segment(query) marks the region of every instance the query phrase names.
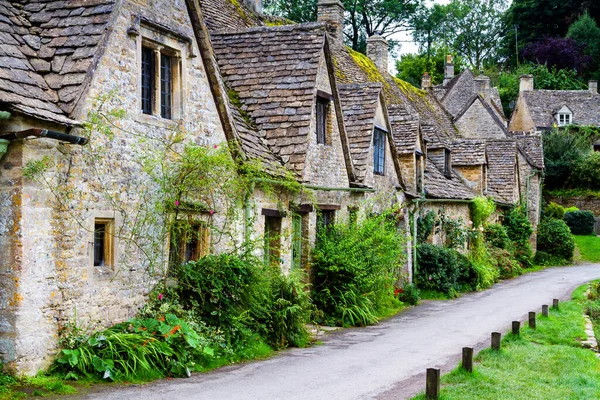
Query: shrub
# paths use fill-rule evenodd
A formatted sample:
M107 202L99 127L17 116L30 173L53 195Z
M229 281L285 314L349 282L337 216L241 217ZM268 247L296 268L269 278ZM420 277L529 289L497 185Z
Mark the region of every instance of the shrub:
M575 242L570 230L565 221L549 218L543 218L538 227L537 245L538 249L551 255L568 261L572 260L575 247Z
M417 305L420 299L420 292L417 287L413 284L404 284L402 287L395 290L395 294L397 294L398 299L402 302L411 305Z
M580 211L578 207L574 206L570 206L572 207L565 208L565 215L567 212L571 212ZM564 219L564 216L563 217Z
M491 262L497 270L499 275L499 279L509 279L520 275L522 271L520 264L515 260L512 253L508 250L500 248L489 248L490 258Z
M579 163L573 165L570 186L596 190L600 189L600 152L588 152Z
M476 279L470 261L463 255L453 249L449 249L429 244L420 244L417 249L417 258L418 268L415 279L418 288L439 291L453 297L459 291L470 288Z
M429 211L424 214L419 215L417 222L417 243L427 243L430 235L433 234L436 223L437 218L435 212Z
M313 254L313 272L314 276L313 295L314 304L323 314L326 323L332 323L340 325L368 325L377 321L377 314L393 300L393 285L397 278L404 260L403 250L404 236L398 233L392 212L367 218L352 226L344 223L337 224L321 233L318 238Z
M500 224L490 224L485 227L484 234L484 238L485 242L488 246L507 250L511 248L511 241L508 235L506 228Z
M513 242L515 259L519 262L522 268L531 268L533 265L533 254L529 240L533 230L532 226L527 217L527 209L522 205L511 208L504 213L504 222L503 224L511 241Z
M553 202L550 202L546 207L544 210L544 216L548 218L552 218L562 220L564 217L565 212L565 208L558 204Z
M594 214L590 211L584 210L582 211L570 211L565 213L564 220L570 229L572 234L579 235L590 235L594 234L594 229L595 221Z

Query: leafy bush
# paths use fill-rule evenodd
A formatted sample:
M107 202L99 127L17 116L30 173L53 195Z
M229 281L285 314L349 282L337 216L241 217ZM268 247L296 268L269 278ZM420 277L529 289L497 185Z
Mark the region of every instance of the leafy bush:
M402 287L395 290L395 293L400 301L407 304L412 305L417 305L420 299L420 292L415 284L404 284Z
M532 226L527 217L527 209L522 205L511 208L504 213L504 220L503 224L511 241L513 242L515 259L519 262L522 268L531 268L533 265L533 252L529 240L533 230Z
M485 227L484 234L484 241L488 246L507 250L511 248L511 241L508 235L506 228L500 224L490 224Z
M596 190L600 189L600 152L588 152L579 163L573 165L570 186L573 187L579 187Z
M570 229L572 234L579 235L590 235L594 234L594 229L595 221L594 214L590 211L584 210L582 211L571 211L565 213L564 220Z
M377 315L393 298L393 285L404 262L403 249L404 238L397 230L393 214L385 214L367 218L352 226L341 223L321 232L313 253L313 270L314 274L313 299L315 306L323 313L326 323L334 323L340 325L368 325L377 321Z
M430 235L434 233L437 218L435 212L431 211L428 211L424 214L419 215L417 222L417 243L427 243Z
M574 206L570 206L572 207L565 208L565 215L567 212L571 212L580 211L578 207ZM564 219L564 216L563 217Z
M509 279L521 275L522 269L520 265L514 258L512 252L506 249L498 248L494 247L489 249L490 257L491 262L497 270L499 274L499 279Z
M562 220L564 217L565 212L565 208L558 204L553 202L550 202L544 209L544 216L548 218L550 218Z
M572 260L575 247L575 242L570 230L565 221L549 218L543 218L538 227L537 245L538 249L551 255L568 261Z
M573 167L581 163L585 154L589 152L591 147L589 142L583 137L579 135L570 133L568 131L556 129L543 135L544 156L545 164L545 184L548 189L555 189L564 188L565 183L572 182Z
M453 296L459 291L470 288L474 285L476 278L471 263L466 257L455 250L429 244L422 244L417 247L417 257L418 269L415 277L415 281L418 287L422 289L438 291L445 293L449 296Z

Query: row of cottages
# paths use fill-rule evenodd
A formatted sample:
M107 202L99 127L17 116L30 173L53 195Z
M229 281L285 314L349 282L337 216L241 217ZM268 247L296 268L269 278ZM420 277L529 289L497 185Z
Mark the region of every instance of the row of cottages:
M492 195L499 204L511 205L526 196L534 223L539 213L539 178L542 167L541 144L536 135L509 133L496 93L485 77L475 77L468 71L454 78L450 59L444 85L434 88L425 76L421 90L396 79L387 72L388 44L378 35L368 40L368 57L349 50L342 42L343 6L339 1L321 0L318 7L319 23L277 26L287 21L261 15L261 1L205 0L0 0L0 145L9 145L0 163L0 355L7 369L30 374L49 365L58 348L57 334L66 323L76 321L92 328L105 327L133 316L174 255L186 261L207 253L231 250L249 237L265 244L256 252L286 272L295 268L310 269L310 251L318 230L329 223L400 206L399 226L410 236L408 221L424 209L440 210L469 220L469 201L478 195ZM307 189L299 194L265 192L258 183L238 220L219 210L224 201L218 199L208 208L179 209L178 216L197 222L198 240L192 247L174 248L163 228L168 212L151 219L153 199L165 195L149 169L139 160L152 156L175 134L187 144L215 147L228 142L234 158L257 160L271 171L288 171ZM407 275L412 274L413 248L409 241ZM225 239L217 234L226 228L233 233ZM43 179L31 179L43 168ZM96 129L89 130L89 114Z
M572 125L600 127L600 95L598 91L598 82L594 80L589 81L587 90L542 90L534 88L534 75L522 75L520 79L519 95L509 127L512 131L532 133L540 133L551 130L556 127L564 127ZM594 143L594 150L600 151L600 140Z

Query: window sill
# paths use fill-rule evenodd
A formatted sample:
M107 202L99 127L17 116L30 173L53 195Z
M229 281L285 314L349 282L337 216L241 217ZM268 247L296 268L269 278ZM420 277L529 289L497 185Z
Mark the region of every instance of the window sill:
M150 115L141 113L134 119L139 123L156 127L172 129L181 126L182 120L180 119L166 119L159 116Z

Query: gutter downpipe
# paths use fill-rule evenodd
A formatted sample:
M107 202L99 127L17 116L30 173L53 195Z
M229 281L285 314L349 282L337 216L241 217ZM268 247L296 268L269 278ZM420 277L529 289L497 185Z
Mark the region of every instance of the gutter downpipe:
M86 138L44 129L33 128L22 131L6 133L0 133L0 139L9 140L23 139L32 136L37 137L48 138L52 139L66 142L72 144L85 145L90 141Z

